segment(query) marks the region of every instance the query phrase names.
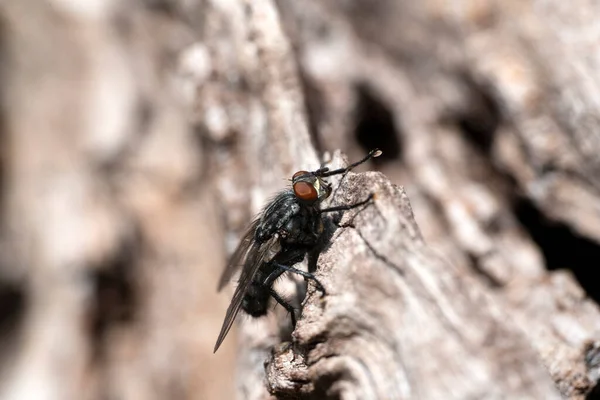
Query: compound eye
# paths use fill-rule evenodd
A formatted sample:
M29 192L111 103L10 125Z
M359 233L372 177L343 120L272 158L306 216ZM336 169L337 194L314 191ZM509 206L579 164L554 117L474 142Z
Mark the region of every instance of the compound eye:
M315 201L318 199L318 195L317 191L313 185L309 183L305 182L298 182L293 185L294 194L298 198L305 201Z
M293 180L299 177L300 176L305 175L310 173L306 171L299 171L297 172L293 175L292 180Z

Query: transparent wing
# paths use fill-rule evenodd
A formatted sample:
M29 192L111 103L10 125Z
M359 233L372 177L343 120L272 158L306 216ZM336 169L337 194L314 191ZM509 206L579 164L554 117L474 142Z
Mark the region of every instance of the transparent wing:
M258 218L251 223L230 259L228 264L223 271L218 284L218 291L221 291L224 286L230 281L233 275L241 265L246 265L245 258L253 242L256 228L259 222Z
M253 243L248 251L239 281L230 304L227 310L223 324L213 351L216 352L230 330L239 311L245 294L255 275L262 263L271 259L278 252L280 248L278 240L280 236L274 235L271 239L260 245Z

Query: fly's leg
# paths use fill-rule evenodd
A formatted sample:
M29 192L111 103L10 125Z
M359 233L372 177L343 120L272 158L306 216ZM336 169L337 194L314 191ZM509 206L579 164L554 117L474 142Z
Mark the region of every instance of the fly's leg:
M311 273L303 271L293 267L284 265L282 264L274 263L275 266L282 270L291 272L302 276L306 279L310 279L314 281L316 286L318 290L322 292L322 296L323 296L327 293L326 292L323 286L319 280Z
M283 307L290 313L293 328L297 327L296 326L296 321L295 310L292 305L291 305L285 300L271 287L269 287L269 292L272 297Z
M320 214L331 212L342 211L349 210L354 208L359 207L371 201L375 196L372 192L366 199L360 202L354 204L348 205L337 206L324 209L320 210L319 211Z
M271 287L271 286L282 274L286 270L279 268L277 268L271 272L267 277L262 284L262 286L267 287ZM278 267L279 267L279 265L275 263L273 264Z

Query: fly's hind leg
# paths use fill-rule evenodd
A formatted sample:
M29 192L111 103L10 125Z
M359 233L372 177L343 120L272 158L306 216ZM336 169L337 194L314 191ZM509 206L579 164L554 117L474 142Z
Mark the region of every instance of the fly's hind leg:
M277 263L274 263L275 266L282 270L288 271L303 276L304 278L308 280L308 279L312 280L315 284L318 290L321 291L323 297L326 293L324 287L318 279L311 273L303 271L293 267Z
M274 289L270 287L269 290L270 295L283 307L290 313L293 328L297 327L296 326L296 319L295 310L293 306L291 305L277 293Z

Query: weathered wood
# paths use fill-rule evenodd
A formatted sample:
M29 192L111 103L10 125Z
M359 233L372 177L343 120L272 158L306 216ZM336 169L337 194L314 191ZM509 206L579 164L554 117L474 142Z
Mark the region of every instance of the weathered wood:
M3 309L0 397L9 399L134 398L228 398L261 399L278 397L411 398L556 398L558 391L568 399L584 399L599 384L600 314L597 303L600 291L589 273L600 253L598 93L596 3L567 8L562 2L482 1L291 1L283 0L84 2L26 0L2 3L0 175L0 297ZM297 330L290 337L289 318L280 308L263 319L242 322L236 336L234 331L216 356L211 352L229 297L214 292L219 271L245 225L296 170L317 168L321 151L340 148L353 159L380 145L387 156L371 166L384 173L349 174L332 202L348 203L374 190L378 199L366 208L345 213L316 266L328 292L322 299L310 284ZM291 298L303 281L278 282ZM236 386L231 384L237 350ZM555 242L543 242L550 231Z
M295 331L292 345L279 350L267 367L270 390L279 395L302 393L318 398L400 399L405 398L532 398L560 398L554 384L520 329L485 292L482 285L435 255L423 241L404 190L392 184L381 174L371 172L347 176L338 193L335 203L352 203L364 198L371 192L377 194L374 203L359 211L345 213L331 240L331 246L319 258L319 278L328 292L323 299L313 292L303 309L303 317Z
M428 242L456 267L443 269L460 281L485 283L486 295L514 325L504 324L510 338L522 329L531 347L535 348L564 395L573 398L582 398L595 384L595 369L585 362L586 350L599 338L597 306L584 297L568 274L548 274L538 247L521 224L515 212L515 197L525 195L537 205L537 200L527 194L528 183L512 175L505 165L512 159L528 164L521 151L523 147L515 138L532 132L513 125L522 110L506 107L505 92L519 97L524 105L529 91L514 88L529 87L523 80L495 79L493 74L481 72L480 48L474 46L460 26L467 22L450 16L450 10L407 3L380 2L361 8L362 2L278 2L284 18L282 25L294 43L309 100L308 108L321 145L326 148L342 147L359 156L353 135L362 108L379 104L390 113L394 132L374 130L365 134L373 136L396 136L398 151L396 159L381 168L391 177L405 184L416 199L417 216ZM294 158L298 164L290 170L287 155L299 150L290 144L287 127L297 126L290 116L280 119L268 115L283 115L277 108L293 103L293 110L300 108L295 80L291 78L290 90L280 90L278 102L273 102L268 91L261 91L261 102L271 130L246 132L252 143L265 143L266 158L254 148L243 156L252 174L259 173L259 185L254 187L252 209L255 213L271 193L282 185L273 183L265 187L265 182L281 182L275 172L283 163L285 172L315 166L313 159ZM253 398L269 397L256 386L262 385L260 360L264 360L279 335L278 325L271 318L242 327L242 340L252 351L243 350L240 378L244 395ZM309 375L304 365L302 350L294 352L296 371L275 369L291 350L270 364L268 382L272 391L280 395L299 390L315 395L330 380L318 378L327 371L313 369ZM285 52L279 28L266 23L258 38L273 35L272 39L254 42L254 36L249 34L251 50L244 55L266 55L260 60L250 57L245 61L254 68L248 78L252 82L265 75L276 85L283 81L266 65L290 71L273 60ZM477 13L458 16L481 23L489 14L503 22L516 16L502 16L503 9L484 4ZM532 352L523 351L525 372L544 375L536 367ZM522 389L517 383L512 387L500 383L496 388L498 396ZM259 6L248 4L250 25L262 14L254 12ZM285 160L269 158L270 148L277 148ZM550 390L542 378L531 390ZM523 304L530 294L542 300L533 304ZM566 293L573 300L566 309L561 299ZM526 166L514 165L514 175L527 170ZM488 49L495 50L494 35L490 33ZM439 308L454 307L437 298ZM526 347L521 338L515 340L517 348ZM306 130L301 125L295 135L303 136ZM518 363L518 355L503 361ZM501 65L491 64L499 73L503 72ZM335 274L333 288L343 274ZM260 2L260 7L269 7L269 2ZM440 328L439 336L449 335ZM431 384L436 378L422 379ZM457 360L444 360L450 365Z
M599 118L595 98L598 74L585 49L596 37L593 18L597 5L590 4L586 13L562 7L558 0L544 3L483 1L478 3L402 2L387 1L367 2L358 0L347 2L278 2L286 29L296 48L303 76L310 86L312 102L319 105L315 123L327 148L342 148L355 155L359 140L398 146L396 157L380 167L394 182L403 183L412 199L416 217L428 244L456 266L462 273L487 283L489 292L528 336L563 393L568 398L583 398L597 383L597 369L584 362L590 345L600 340L600 314L596 303L584 294L570 273L548 272L547 268L570 268L596 301L600 292L591 272L599 254L597 168L597 130L588 123ZM556 238L549 237L558 229L565 232Z
M202 148L188 121L178 81L177 56L194 36L180 18L140 2L40 2L27 0L0 4L2 36L1 111L1 226L0 295L2 307L0 398L7 399L103 399L232 398L233 387L229 384L234 366L232 349L224 350L219 358L212 357L213 334L206 326L216 326L228 299L216 295L213 286L225 257L217 202L202 162Z

